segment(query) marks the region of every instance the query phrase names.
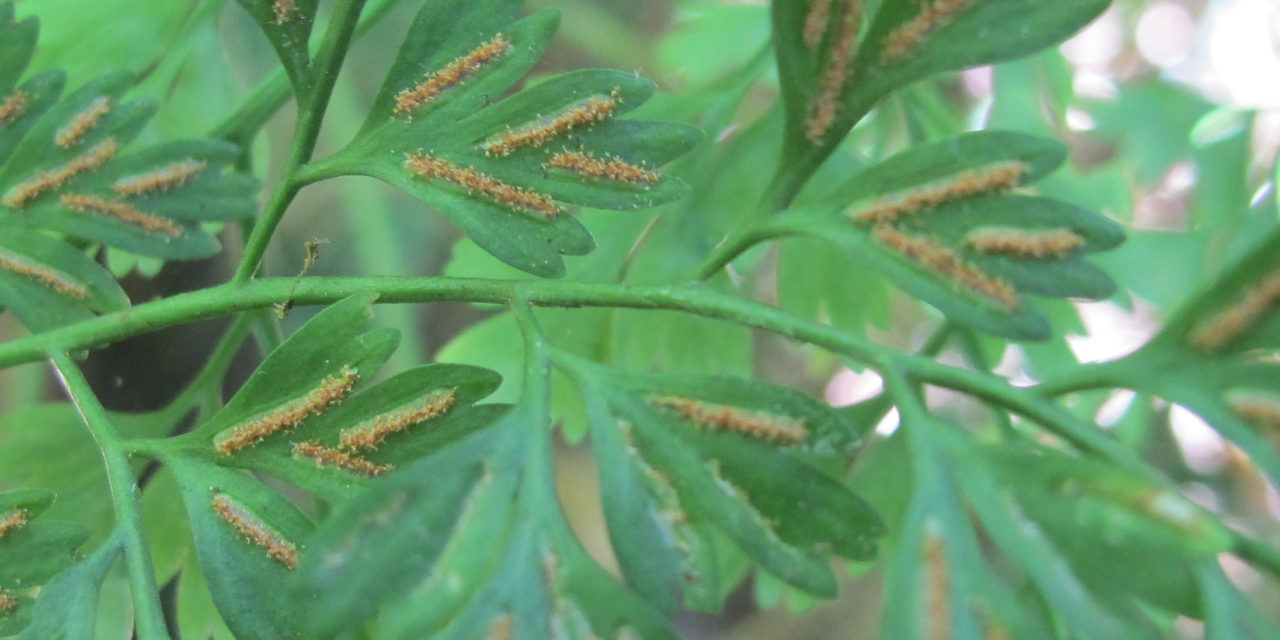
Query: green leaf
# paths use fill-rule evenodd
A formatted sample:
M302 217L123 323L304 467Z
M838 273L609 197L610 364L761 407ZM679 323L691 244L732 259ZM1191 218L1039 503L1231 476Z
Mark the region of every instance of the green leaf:
M913 146L887 159L864 168L832 193L832 199L854 205L956 177L964 172L1000 164L1018 162L1026 165L1009 187L1027 185L1037 181L1060 167L1066 158L1066 148L1056 141L1014 132L998 131L979 131L960 135L946 140Z
M1026 294L1062 297L1108 297L1116 291L1113 281L1103 272L1080 259L1082 254L1112 249L1125 238L1118 226L1102 217L1066 203L1046 198L998 194L1042 177L1063 162L1064 151L1057 142L1006 132L977 132L941 142L917 146L862 171L836 191L838 201L851 203L840 218L800 208L763 224L760 235L807 235L832 241L912 294L939 309L950 319L996 335L1020 339L1046 339L1051 331L1045 315L1025 299Z
M64 568L74 559L74 552L88 539L88 531L80 525L62 522L47 522L36 517L47 507L52 496L49 492L27 491L0 494L0 528L6 531L0 538L0 586L7 588L22 588L40 585Z
M175 458L165 460L181 487L201 566L214 601L228 626L239 639L301 638L302 611L281 586L288 581L302 544L310 532L312 524L291 503L249 475L190 459Z
M1214 515L1193 503L1173 487L1163 487L1095 460L1071 457L1044 447L1026 452L991 450L990 464L1017 493L1028 514L1036 520L1096 597L1123 603L1135 597L1186 616L1203 617L1193 567L1199 562L1228 551L1232 546L1232 534Z
M564 209L564 204L623 210L649 207L682 197L687 189L677 178L660 176L654 169L688 150L700 138L697 130L686 126L615 118L647 101L654 84L628 72L586 69L545 80L498 100L537 63L558 22L558 14L546 11L515 21L519 2L512 0L444 0L426 4L414 23L360 134L347 148L314 166L316 176L354 174L373 176L401 188L444 213L476 243L509 265L540 276L553 277L565 273L561 255L583 255L595 246L588 231ZM596 170L612 171L607 178L592 173Z
M1017 565L1034 587L1062 621L1082 637L1117 640L1139 637L1152 637L1151 633L1141 633L1098 601L1076 573L1065 554L1055 546L1054 541L1038 526L1032 526L1028 512L1013 495L1016 489L1001 481L991 469L976 458L971 443L961 444L959 438L949 437L948 443L956 453L965 456L956 459L964 463L953 465L955 476L976 519L1007 558ZM939 428L935 433L947 433Z
M155 113L155 106L148 100L127 100L124 96L135 82L133 74L115 73L92 80L59 101L65 78L58 72L41 73L19 84L34 51L38 24L33 18L14 23L11 2L0 4L0 40L6 44L0 61L0 204L0 248L20 254L0 261L0 302L10 307L29 328L40 330L87 318L93 312L117 311L128 303L124 295L86 255L82 243L60 247L63 236L168 259L190 259L209 256L220 250L217 240L198 226L199 222L239 219L254 214L256 183L250 176L225 172L239 153L235 146L205 139L157 145L129 155L125 148ZM36 229L56 232L44 237L34 235Z
M493 426L450 443L428 457L376 483L338 509L317 534L297 578L297 601L316 603L309 617L310 634L325 638L356 627L380 609L379 637L398 638L432 637L465 640L503 632L519 638L561 637L570 638L617 637L624 627L650 640L674 638L653 610L613 581L580 547L560 514L551 483L544 400L519 405Z
M493 421L507 407L503 406L471 407L473 403L489 395L501 382L497 375L485 369L460 365L434 364L411 369L350 397L339 406L293 431L287 439L273 439L230 458L226 463L266 472L330 499L364 486L370 477L393 470L398 464L414 460ZM356 455L384 471L366 475L357 469L346 469L301 455L296 448L300 443L313 443L332 450ZM370 428L379 419L398 426L379 447L353 447L347 445L343 435ZM425 417L418 421L408 421L414 413Z
M1249 250L1231 263L1213 278L1200 285L1197 291L1170 319L1159 336L1153 340L1152 348L1183 350L1188 347L1205 355L1232 355L1254 349L1280 346L1280 314L1275 313L1276 301L1280 294L1280 229L1272 229L1268 234L1258 239Z
M420 584L435 584L440 579L432 580L433 566L442 562L470 591L485 576L481 571L496 569L494 559L510 533L508 518L520 472L507 456L491 458L493 443L501 431L473 435L378 483L345 504L311 542L313 554L302 568L299 580L307 599L316 598L316 606L309 622L311 632L323 637L371 618L379 605L405 598ZM455 591L444 603L457 606L466 601ZM339 548L346 551L332 561L321 561ZM467 573L457 572L463 565L476 571ZM402 613L399 625L407 624Z
M831 152L854 123L893 90L929 75L1018 58L1062 41L1097 17L1109 4L1109 0L1075 0L1047 3L1036 0L1005 0L998 2L888 0L868 6L864 15L857 0L818 0L808 3L773 3L775 41L787 113L787 155L806 167L814 166ZM824 110L820 105L829 107L827 119L814 115Z
M189 558L179 577L176 607L178 627L180 638L192 637L221 640L235 640L235 636L227 627L215 605L204 575L200 570L197 558L192 554Z
M316 401L315 411L303 412L304 419L342 401L348 392L374 377L395 347L399 337L394 330L384 329L367 330L373 318L372 309L373 295L356 295L330 306L315 316L272 352L255 371L223 409L189 434L167 441L164 447L181 450L187 455L222 462L232 455L253 446L255 439L251 438L220 453L215 450L223 439L244 431L237 431L256 418L268 416L292 403L300 402L329 384L330 392ZM288 430L303 421L299 419L294 422L274 424L275 433Z
M671 610L670 587L683 582L692 606L711 609L720 602L728 585L717 586L714 559L702 557L709 547L706 530L720 530L766 570L790 584L818 595L834 596L836 582L817 550L826 548L846 557L865 559L875 556L875 538L884 532L882 521L863 501L816 467L824 458L846 452L855 441L854 431L830 410L794 392L753 381L701 377L622 375L570 360L565 365L587 399L611 538L627 577L648 596ZM769 438L789 448L766 444Z
M261 28L279 57L297 93L301 95L308 92L315 80L308 45L311 32L314 25L319 0L236 0Z
M0 226L0 303L13 312L25 326L33 330L51 328L91 317L93 312L103 313L121 310L129 306L129 299L111 274L96 262L77 249L48 235L15 227Z
M31 624L19 635L19 640L44 640L50 638L61 638L65 640L93 640L96 636L96 625L99 596L104 582L121 551L120 544L113 542L101 547L86 559L62 571L44 586L31 612Z
M33 605L31 588L45 585L38 600L42 602L49 597L57 599L57 585L62 578L54 577L73 563L76 551L88 537L88 532L82 527L74 524L48 521L40 517L54 500L54 492L42 490L26 489L0 493L0 597L7 605L0 608L0 635L7 636L18 633L43 611L47 614L47 605Z

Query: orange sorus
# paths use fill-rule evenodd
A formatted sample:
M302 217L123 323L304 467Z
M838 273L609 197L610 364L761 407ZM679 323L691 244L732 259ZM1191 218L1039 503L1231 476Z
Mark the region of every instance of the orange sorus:
M341 401L354 386L358 379L358 370L345 365L337 374L326 377L316 388L257 417L223 431L215 440L215 447L218 452L229 455L257 444L271 435L293 429L310 416L321 413Z
M394 113L398 115L409 114L421 106L433 100L446 90L461 83L490 63L504 55L511 47L511 43L504 34L499 33L485 43L449 63L442 68L427 75L413 87L401 91L396 95Z

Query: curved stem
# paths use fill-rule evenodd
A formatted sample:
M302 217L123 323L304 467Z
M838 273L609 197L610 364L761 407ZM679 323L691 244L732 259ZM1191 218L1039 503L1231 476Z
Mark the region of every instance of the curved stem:
M1064 373L1046 380L1034 388L1036 392L1046 397L1054 397L1077 392L1124 386L1127 371L1143 351L1139 351L1117 360L1080 365L1072 368Z
M241 311L265 308L291 298L298 305L330 304L356 293L376 292L381 303L458 302L508 304L519 295L535 306L564 307L609 307L678 310L752 326L793 339L828 347L853 359L876 366L896 355L894 351L864 338L792 316L773 307L717 292L699 285L642 287L549 281L517 281L437 277L374 276L370 277L308 277L297 283L293 278L273 278L223 285L170 297L42 333L0 344L0 367L36 360L49 351L71 351L97 346L162 328Z
M315 84L310 94L300 97L298 120L284 169L284 178L269 201L246 243L244 255L232 281L243 282L252 278L259 268L269 242L285 212L301 188L294 175L298 168L310 160L315 148L331 94L366 0L338 0L331 18L328 31L317 55L313 69Z
M290 298L301 305L328 304L356 293L377 292L380 302L461 302L507 304L518 297L535 306L568 307L608 307L677 310L745 325L827 349L881 370L893 365L919 380L971 394L1037 422L1078 447L1138 470L1147 468L1136 456L1092 424L1067 412L1044 397L1013 386L1005 379L994 374L946 366L929 358L904 354L847 332L796 317L769 306L710 290L699 285L643 287L547 281L515 281L430 277L308 277L295 285L293 278L264 279L241 284L233 283L168 298L0 345L0 368L39 358L48 351L70 351L92 347L153 330L228 313L267 307Z
M994 404L1043 425L1081 450L1092 452L1119 464L1123 467L1150 477L1155 474L1138 456L1108 435L1091 422L1081 419L1042 396L1014 386L998 375L947 366L930 359L897 356L903 369L921 381L962 392Z
M715 247L696 270L695 278L700 281L708 280L724 269L736 259L752 247L771 236L759 233L758 229L752 228L730 236L723 242Z
M143 540L139 488L120 436L110 422L107 413L74 360L64 352L52 352L50 358L70 398L96 442L103 456L117 519L117 529L120 533L120 543L125 553L126 570L133 600L138 638L142 640L165 639L170 638L165 622L150 554Z

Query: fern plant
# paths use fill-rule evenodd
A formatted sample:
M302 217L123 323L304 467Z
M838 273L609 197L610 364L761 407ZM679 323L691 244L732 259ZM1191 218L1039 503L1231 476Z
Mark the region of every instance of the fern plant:
M940 73L1023 59L1065 40L1108 8L1108 0L778 0L769 8L770 40L754 55L735 55L707 86L654 100L655 83L631 72L595 68L545 76L539 68L562 16L554 9L526 13L521 0L426 0L350 139L320 145L339 79L366 32L406 3L302 0L237 0L279 58L279 68L202 138L131 146L158 107L130 95L140 76L114 72L64 92L61 72L27 73L37 48L38 21L0 2L0 301L31 334L0 343L0 366L50 361L67 401L15 408L0 424L0 637L77 638L675 638L682 611L717 612L748 581L760 600L804 608L868 582L884 593L876 615L850 621L888 638L1160 638L1197 619L1213 638L1277 638L1280 629L1224 569L1231 557L1275 578L1280 569L1273 522L1237 522L1189 497L1144 430L1102 428L1095 419L1099 390L1136 390L1127 421L1149 422L1156 398L1191 409L1246 454L1236 464L1276 481L1280 460L1266 433L1280 425L1278 234L1273 219L1182 302L1155 337L1129 356L1085 366L1064 353L1064 334L1079 321L1065 300L1116 297L1124 226L1081 205L1060 178L1068 149L1042 131L960 130L929 109ZM462 232L446 275L311 275L318 240L297 277L263 273L268 248L300 192L343 176L370 176L417 200ZM156 330L223 316L232 318L196 377L162 410L118 413L79 362L86 352ZM873 398L842 408L777 382L776 361L752 342L767 334L814 349L803 356L816 369L842 364L876 370L886 387ZM374 318L377 304L479 304L489 312L428 364L397 348L403 334ZM234 274L218 285L132 303L117 280L133 266L211 257L242 244ZM556 460L569 444L593 457L608 551L586 545L567 512ZM917 352L888 345L867 333L894 288L938 311L942 319ZM276 167L254 167L253 140L290 99L298 109L288 148ZM1044 375L1029 389L992 369L1008 344L1021 344ZM222 382L251 335L267 355L224 402ZM984 418L966 421L925 395L933 387L979 401ZM746 118L738 113L752 89L767 85L776 60L776 103ZM279 321L306 305L324 308L282 340ZM219 14L214 1L194 13L186 38ZM894 409L902 425L889 436L872 431ZM964 362L939 359L952 346Z

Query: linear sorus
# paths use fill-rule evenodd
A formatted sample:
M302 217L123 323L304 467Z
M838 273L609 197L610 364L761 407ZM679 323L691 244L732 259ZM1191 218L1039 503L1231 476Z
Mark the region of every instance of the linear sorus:
M92 129L109 113L112 104L110 97L100 96L92 101L88 107L76 115L64 126L57 131L54 138L57 145L63 148L69 148L80 142L86 134Z
M26 525L28 521L28 512L24 509L14 509L4 513L3 517L0 517L0 538L2 538Z
M182 185L201 171L207 166L207 162L202 160L187 159L182 161L176 162L155 170L118 179L113 185L114 191L121 196L130 196L163 192Z
M606 156L602 159L584 152L576 152L565 150L554 154L543 167L565 169L586 177L596 179L606 179L621 182L640 185L653 184L661 178L659 174L642 166L631 164L612 156Z
M1025 163L1019 161L997 162L984 167L965 170L946 178L887 195L853 209L850 214L854 220L861 223L872 224L893 222L907 215L952 201L972 196L1015 188L1029 168Z
M296 0L274 0L273 7L275 20L275 24L280 25L285 23L291 20L297 12Z
M1017 310L1020 306L1020 301L1013 286L967 263L955 252L932 239L908 234L886 225L877 225L873 232L876 239L885 246L899 252L937 274L949 279L967 289L994 301L1009 310Z
M436 393L390 412L384 413L340 432L340 444L345 448L358 450L375 449L390 435L408 430L416 425L441 415L454 405L456 398L456 388Z
M441 179L463 188L470 194L479 195L503 205L519 210L537 213L547 218L552 218L563 210L549 196L511 185L468 167L462 167L431 155L419 152L415 154L406 154L405 168L420 177Z
M841 95L848 81L856 53L857 37L861 19L861 8L859 0L845 0L837 39L832 47L822 75L820 87L813 104L807 124L807 137L815 144L820 144L828 131L835 121Z
M928 575L926 579L927 604L928 618L932 623L929 636L931 640L946 640L951 637L950 612L951 605L950 590L950 579L944 545L938 536L930 534L925 542L923 554Z
M26 92L20 91L16 91L8 96L2 101L0 101L0 127L10 124L20 118L25 114L30 102L30 97Z
M21 208L28 202L47 191L59 188L73 178L81 174L98 168L115 156L118 150L118 146L114 138L107 138L87 151L64 164L49 171L37 171L36 175L10 189L0 200L0 204L14 208Z
M217 514L250 541L265 550L269 556L290 569L296 568L298 561L298 551L295 545L246 507L242 505L226 494L215 493L212 504Z
M483 144L486 155L506 156L518 148L527 146L538 147L543 145L560 135L582 126L587 126L611 117L621 102L620 90L616 88L607 96L593 96L566 109L551 117L517 129L510 129L501 135Z
M371 477L379 476L394 469L394 465L378 465L367 459L347 452L340 449L326 446L314 441L294 443L292 450L294 457L306 458L315 462L317 468L332 467L360 475Z
M1280 432L1280 399L1260 394L1250 394L1231 399L1228 403L1232 411L1245 420L1259 427Z
M26 256L0 248L0 268L23 276L57 292L77 300L85 300L89 294L87 286L64 272L47 266Z
M225 455L231 455L245 448L252 447L271 435L292 430L310 416L321 413L342 400L358 381L358 370L345 365L337 374L324 378L316 388L265 413L221 432L215 439L215 450Z
M397 115L408 115L421 106L433 100L443 92L463 82L489 64L505 55L511 49L511 43L504 34L499 33L487 42L447 64L443 68L428 74L413 87L400 91L396 96L393 112Z
M906 54L920 44L934 32L946 24L970 4L970 0L934 0L916 17L901 25L886 37L881 54L881 60L886 62L894 60Z
M735 432L744 435L787 445L803 442L807 436L807 429L803 420L728 405L714 404L686 398L670 396L651 397L651 402L656 406L671 409L703 428Z
M809 8L805 20L803 31L803 40L808 48L813 49L820 43L828 25L831 4L832 0L809 0Z
M1189 342L1193 347L1206 351L1217 351L1241 336L1252 328L1275 308L1280 301L1280 267L1265 275L1260 281L1251 287L1234 303L1196 325L1189 337Z
M173 238L181 236L184 228L170 219L142 211L127 203L93 196L74 194L65 194L60 197L61 203L69 209L80 212L112 217L122 222L150 232L155 232Z
M1085 244L1085 238L1066 228L1038 230L1032 230L1008 227L984 227L969 232L966 236L966 243L977 251L1014 257L1043 259L1048 258L1061 258Z

